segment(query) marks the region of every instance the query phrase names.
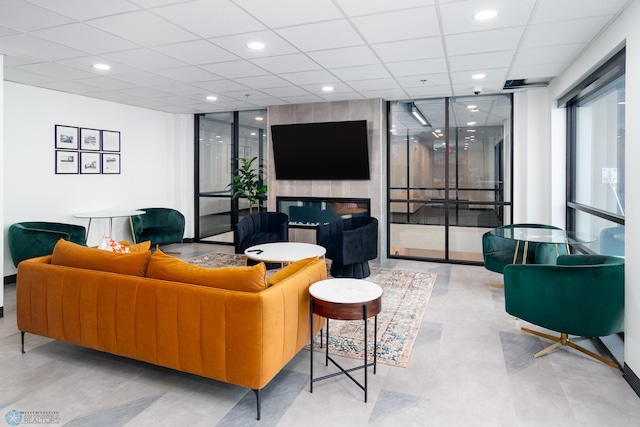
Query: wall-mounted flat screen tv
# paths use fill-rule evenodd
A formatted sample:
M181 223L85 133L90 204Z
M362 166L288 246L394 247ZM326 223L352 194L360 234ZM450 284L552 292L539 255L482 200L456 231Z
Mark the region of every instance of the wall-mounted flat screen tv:
M271 125L271 136L273 147L276 179L287 180L370 180L367 124L366 120L350 121L278 125Z

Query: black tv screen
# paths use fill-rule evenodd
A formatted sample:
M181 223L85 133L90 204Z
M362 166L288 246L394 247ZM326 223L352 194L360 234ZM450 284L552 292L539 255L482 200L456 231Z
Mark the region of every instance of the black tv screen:
M274 163L276 179L289 180L366 180L370 179L367 125L367 120L279 125L271 125L271 138L273 143Z

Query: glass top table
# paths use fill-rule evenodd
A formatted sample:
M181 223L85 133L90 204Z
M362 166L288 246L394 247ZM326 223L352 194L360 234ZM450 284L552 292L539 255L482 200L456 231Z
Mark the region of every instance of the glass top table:
M587 244L596 241L597 237L584 233L573 232L560 229L525 227L506 228L497 228L490 231L490 234L499 237L516 241L516 245L513 258L513 265L517 261L520 242L524 242L522 263L526 263L526 255L528 251L529 243L546 243L556 245L556 256L559 255L558 245L564 245L566 249L566 254L570 253L570 245Z
M500 228L491 230L490 234L500 237L508 239L526 242L562 244L567 244L571 245L578 244L588 244L598 239L596 237L585 233L572 232L559 229L530 228L524 227L518 227L516 228Z

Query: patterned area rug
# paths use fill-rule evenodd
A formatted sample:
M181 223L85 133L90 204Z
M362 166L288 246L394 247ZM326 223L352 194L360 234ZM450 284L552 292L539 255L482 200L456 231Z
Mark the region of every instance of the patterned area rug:
M366 279L381 286L383 290L382 310L378 317L378 345L377 362L405 368L406 366L437 276L430 273L371 267L371 275ZM363 322L330 320L329 353L350 358L361 359L364 341ZM243 255L220 253L210 253L191 260L190 263L209 268L240 265L245 263ZM371 346L373 342L373 320L369 319L368 333L368 341ZM314 349L324 352L320 347L320 334L314 341ZM330 261L328 259L327 274L330 278L329 271ZM267 274L274 273L270 269Z

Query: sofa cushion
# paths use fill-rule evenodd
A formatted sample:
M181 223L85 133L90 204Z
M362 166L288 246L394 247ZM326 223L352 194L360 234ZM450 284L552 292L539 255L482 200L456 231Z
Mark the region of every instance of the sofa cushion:
M151 241L147 240L136 244L131 244L128 240L124 240L119 242L121 245L128 246L130 252L145 252L150 250L151 246Z
M60 239L56 244L52 253L51 264L109 272L145 277L147 266L151 255L149 251L143 252L116 253L83 246Z
M151 257L147 271L147 277L193 284L224 289L251 292L257 292L263 290L267 287L266 276L266 268L263 262L252 266L241 266L214 268L201 267L168 255L157 249Z
M279 270L267 278L267 287L274 286L282 280L292 275L312 262L318 259L318 257L310 257L292 263Z

